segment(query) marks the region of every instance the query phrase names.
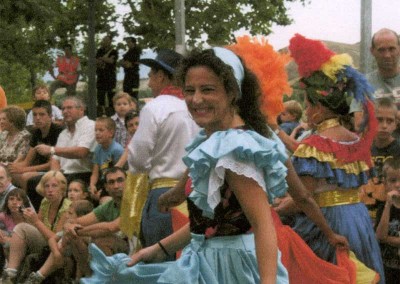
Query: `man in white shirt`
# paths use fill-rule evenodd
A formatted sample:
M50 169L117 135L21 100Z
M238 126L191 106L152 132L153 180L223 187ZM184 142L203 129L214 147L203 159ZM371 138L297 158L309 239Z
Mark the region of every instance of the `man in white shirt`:
M75 96L73 97L68 97L63 101L62 108L63 115L66 128L59 135L56 145L53 147L46 145L39 145L34 148L42 155L49 155L52 157L51 162L51 170L61 170L70 182L73 179L80 178L88 183L90 179L92 165L91 162L91 153L93 152L96 145L95 136L95 122L89 119L85 114L85 105L81 99Z
M157 205L158 197L175 185L184 173L186 167L181 159L185 154L185 147L199 131L198 127L190 116L183 98L181 89L173 85L173 75L182 57L181 55L171 50L160 50L155 59L142 59L138 62L151 67L148 84L152 91L154 99L146 104L140 112L140 121L138 129L128 146L129 152L128 160L130 171L134 173L148 173L150 186L146 203L142 212L141 241L144 247L152 245L172 233L171 214L158 212Z

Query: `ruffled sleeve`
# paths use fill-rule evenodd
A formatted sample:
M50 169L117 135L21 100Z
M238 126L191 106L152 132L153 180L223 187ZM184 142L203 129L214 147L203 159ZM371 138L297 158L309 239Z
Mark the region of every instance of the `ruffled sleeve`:
M266 138L251 130L233 129L226 131L215 132L210 137L206 137L203 130L187 148L188 154L183 159L189 170L189 174L192 180L193 190L189 197L194 203L198 207L203 211L203 215L212 219L214 210L221 200L220 189L224 182L226 169L255 180L266 192L270 201L285 194L287 188L286 177L287 170L284 164L287 159L285 152L275 141Z
M298 175L309 175L319 179L325 179L328 184L336 184L340 187L345 188L356 188L367 183L371 172L370 165L370 156L364 155L363 159L357 159L352 157L352 150L354 153L355 144L359 141L351 142L336 142L327 138L316 135L315 134L302 142L293 154L292 159L293 165ZM344 154L346 157L342 158Z

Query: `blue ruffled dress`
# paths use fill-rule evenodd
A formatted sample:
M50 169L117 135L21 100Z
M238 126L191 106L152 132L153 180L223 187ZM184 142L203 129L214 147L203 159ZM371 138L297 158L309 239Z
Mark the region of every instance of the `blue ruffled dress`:
M81 278L81 283L175 283L202 283L206 284L219 283L260 283L255 251L254 236L251 232L235 235L211 236L194 233L191 226L192 238L191 242L183 251L181 256L177 261L151 264L140 263L132 267L127 267L126 264L130 259L126 254L118 254L107 257L94 245L89 246L91 257L92 278ZM276 197L282 197L286 191L287 185L285 180L286 174L285 162L287 157L280 145L273 141L265 138L253 131L240 129L232 129L225 131L217 132L208 137L202 131L195 139L192 144L187 147L188 155L183 159L189 169L193 190L189 197L189 201L197 208L201 210L203 217L213 220L216 209L221 208L221 188L224 184L225 170L228 169L254 179L265 191L271 201ZM288 274L280 259L280 252L278 252L278 270L276 283L288 283Z
M368 182L369 167L362 161L356 161L349 163L339 162L335 153L345 147L351 147L351 142L343 144L323 137L311 137L302 146L297 149L293 155L292 160L295 170L299 176L311 176L318 179L323 179L330 185L335 185L345 190L357 189L360 186ZM378 283L384 283L384 277L382 261L380 250L365 204L358 202L358 203L325 207L320 208L327 222L334 232L344 236L348 239L350 246L350 250L354 252L358 259L368 267L374 270L380 274L381 281ZM311 248L317 256L332 263L336 263L335 247L331 246L327 239L318 227L304 213L297 214L293 228L306 242ZM330 140L323 144L325 145L329 142L332 146L332 150L322 149L319 143L313 141L312 139L320 141L321 139Z

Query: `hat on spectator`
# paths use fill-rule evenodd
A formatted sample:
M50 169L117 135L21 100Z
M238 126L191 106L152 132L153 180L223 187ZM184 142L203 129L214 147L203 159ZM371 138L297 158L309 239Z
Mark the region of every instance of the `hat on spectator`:
M180 62L182 60L183 56L176 52L172 50L168 49L160 49L155 59L150 59L148 58L144 59L140 59L139 62L152 68L161 69L162 69L172 74L175 73L175 70Z

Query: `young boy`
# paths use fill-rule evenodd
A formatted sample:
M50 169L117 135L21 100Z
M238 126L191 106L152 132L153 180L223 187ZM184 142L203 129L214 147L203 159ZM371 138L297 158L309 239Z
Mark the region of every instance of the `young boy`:
M101 194L101 184L98 179L101 177L102 171L106 169L115 165L118 161L124 152L124 148L120 144L115 141L114 137L116 129L116 124L111 118L107 117L101 117L96 119L95 128L95 137L98 144L95 149L93 159L93 165L92 174L90 178L90 190L93 196L92 197L99 199Z
M51 146L55 146L59 135L62 132L63 128L52 121L52 115L53 107L49 101L45 100L36 100L32 108L31 112L33 115L34 127L30 141L30 147L24 160L10 164L8 168L12 176L13 182L14 185L24 189L29 196L35 209L38 210L43 197L37 193L35 187L29 187L29 181L36 177L41 175L50 169L50 157L42 155L36 151L35 147L38 145L43 144Z
M375 115L378 121L378 130L371 148L371 153L377 175L372 179L371 179L367 185L362 187L361 192L361 199L367 206L373 223L375 224L376 213L379 203L384 203L386 196L383 181L383 167L384 163L387 159L400 157L400 143L392 135L397 126L396 116L397 110L397 106L391 98L386 97L378 99L375 104Z
M399 283L400 269L400 161L399 157L394 159L388 159L385 163L383 169L384 184L386 193L387 193L386 202L384 206L380 206L377 212L377 222L376 235L380 243L385 275L386 284L392 284Z
M49 245L51 252L45 263L43 265L37 272L32 272L29 277L26 283L40 283L53 272L62 267L64 267L64 279L71 279L72 275L73 268L65 264L63 260L63 256L68 257L72 256L72 252L69 245L67 240L63 236L63 232L59 232L53 237L48 240ZM74 201L70 206L67 212L67 217L69 221L77 220L76 218L88 214L93 211L93 205L90 201L84 200L80 200L78 201ZM86 241L89 242L89 239Z
M285 132L286 134L290 135L295 128L300 124L300 120L302 116L303 112L303 111L302 107L300 103L294 100L291 100L284 102L284 110L279 116L280 121L279 128ZM302 133L298 133L299 136Z
M139 125L139 113L136 111L132 110L127 113L127 114L125 118L125 126L128 132L129 138L128 142L126 143L129 143L131 138L132 138L136 131ZM126 146L123 154L120 159L115 166L123 168L127 165L126 164L128 157L128 147Z
M49 90L46 85L37 85L33 90L33 100L35 101L42 100L51 101L51 96ZM57 106L53 105L52 106L52 118L53 122L59 125L63 125L63 116L61 111ZM34 125L33 118L33 114L32 110L28 113L27 117L26 126L30 126Z
M128 93L120 92L113 97L113 101L114 109L116 113L110 117L115 121L116 127L115 136L115 140L124 147L126 146L129 140L129 136L126 129L125 124L125 117L127 113L131 110L137 110L138 106L137 101L134 100Z

